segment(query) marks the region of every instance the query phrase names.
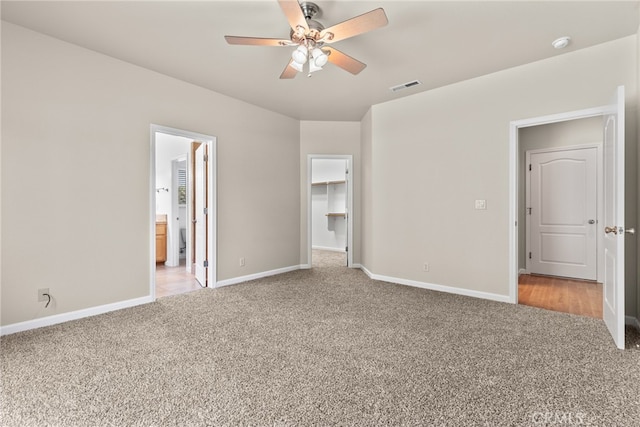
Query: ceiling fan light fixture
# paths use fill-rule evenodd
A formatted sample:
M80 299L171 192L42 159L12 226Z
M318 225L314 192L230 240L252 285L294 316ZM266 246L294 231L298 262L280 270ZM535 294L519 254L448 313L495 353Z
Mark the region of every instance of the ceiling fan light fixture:
M307 47L303 45L299 45L294 51L292 54L292 57L293 61L301 65L307 62L308 56L308 51Z
M303 64L300 64L295 61L291 61L289 65L294 69L299 72L303 72Z
M320 22L312 18L321 13L320 8L312 2L296 0L277 0L289 24L289 39L239 36L224 35L227 43L234 45L272 46L292 46L295 50L291 52L291 58L280 76L281 79L292 79L296 74L294 70L301 72L305 69L310 69L307 75L320 70L329 62L354 75L360 73L367 65L347 55L332 47L321 48L326 43L338 42L382 27L388 24L388 19L383 8L378 8L346 20L327 28ZM305 67L306 62L310 65Z
M311 60L313 61L309 61L309 75L314 72L322 70L322 67L316 64L315 61Z
M312 52L313 61L312 61L316 66L321 67L325 65L328 61L328 57L326 53L324 52L319 48L314 48Z

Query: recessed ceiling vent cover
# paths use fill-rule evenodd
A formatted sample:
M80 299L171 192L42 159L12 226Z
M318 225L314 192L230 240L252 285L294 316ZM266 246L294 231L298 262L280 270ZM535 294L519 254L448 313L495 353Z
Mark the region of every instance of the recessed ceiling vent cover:
M417 80L416 80L408 82L390 88L391 91L395 92L409 88L421 84L421 82Z

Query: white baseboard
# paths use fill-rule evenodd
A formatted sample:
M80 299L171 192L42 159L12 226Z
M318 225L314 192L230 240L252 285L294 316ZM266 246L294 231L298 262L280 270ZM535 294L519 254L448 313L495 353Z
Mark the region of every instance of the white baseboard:
M530 272L526 269L521 269L523 268L519 269L519 275L528 275L529 273Z
M638 318L631 316L625 316L625 324L628 325L632 326L639 330L640 330L640 321Z
M53 325L96 315L149 303L155 301L149 296L104 305L46 317L31 320L8 325L0 326L0 336ZM350 268L359 268L369 277L374 280L382 281L425 289L508 303L510 301L508 296L441 285L375 274L360 264L353 264ZM224 280L217 282L215 287L222 287L293 271L311 268L307 263L258 273ZM633 326L640 330L640 320L632 316L625 316L625 324Z
M113 303L50 316L40 318L12 324L0 327L0 336L2 336L24 331L53 325L70 321L102 314L109 312L132 307L153 302L153 299L149 296L139 298Z
M346 253L346 251L342 248L328 247L316 246L312 246L312 249L328 251L344 253Z
M508 295L502 295L453 287L423 282L380 275L372 273L365 266L360 266L361 270L369 277L374 280L382 281L425 289L448 293L484 299L509 303L511 302Z
M269 271L261 272L239 277L217 281L215 288L232 285L249 281L271 276L279 274L285 273L305 268L305 265L296 265L294 266L286 267ZM311 267L306 266L307 269Z

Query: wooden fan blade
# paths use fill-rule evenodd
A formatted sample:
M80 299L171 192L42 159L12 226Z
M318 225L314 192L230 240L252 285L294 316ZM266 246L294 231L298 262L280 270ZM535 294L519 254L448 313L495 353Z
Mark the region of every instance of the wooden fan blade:
M270 38L243 37L239 36L232 36L226 35L225 38L228 43L234 45L246 45L269 46L286 46L292 44L289 40Z
M325 38L325 43L331 43L355 36L387 25L388 21L386 14L382 8L379 8L366 13L342 22L326 29L321 32L321 38L330 33L334 36Z
M361 72L367 65L341 52L334 48L325 46L321 49L328 53L328 61L349 72L355 75Z
M290 65L293 60L291 60L287 65L280 76L280 79L291 79L295 77L298 72L298 71L291 67Z
M303 27L307 32L309 29L306 20L299 3L297 0L278 0L279 4L285 15L292 29L296 32L298 26Z

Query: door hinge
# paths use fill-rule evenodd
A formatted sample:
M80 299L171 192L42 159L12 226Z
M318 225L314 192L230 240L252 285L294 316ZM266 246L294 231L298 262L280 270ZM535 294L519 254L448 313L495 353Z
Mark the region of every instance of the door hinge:
M348 252L348 246L345 247L345 252Z
M208 260L204 260L203 264L204 268L208 268L209 265Z
M209 158L208 154L205 154L203 157L203 161L206 162L207 162Z
M208 208L204 208L203 210L203 214L206 215L208 215Z
M532 254L533 253L529 252L529 259L532 259Z
M532 213L532 209L533 208L530 207L526 208L528 211L528 215L531 215Z
M531 171L532 170L532 166L530 163L529 166L528 170Z

